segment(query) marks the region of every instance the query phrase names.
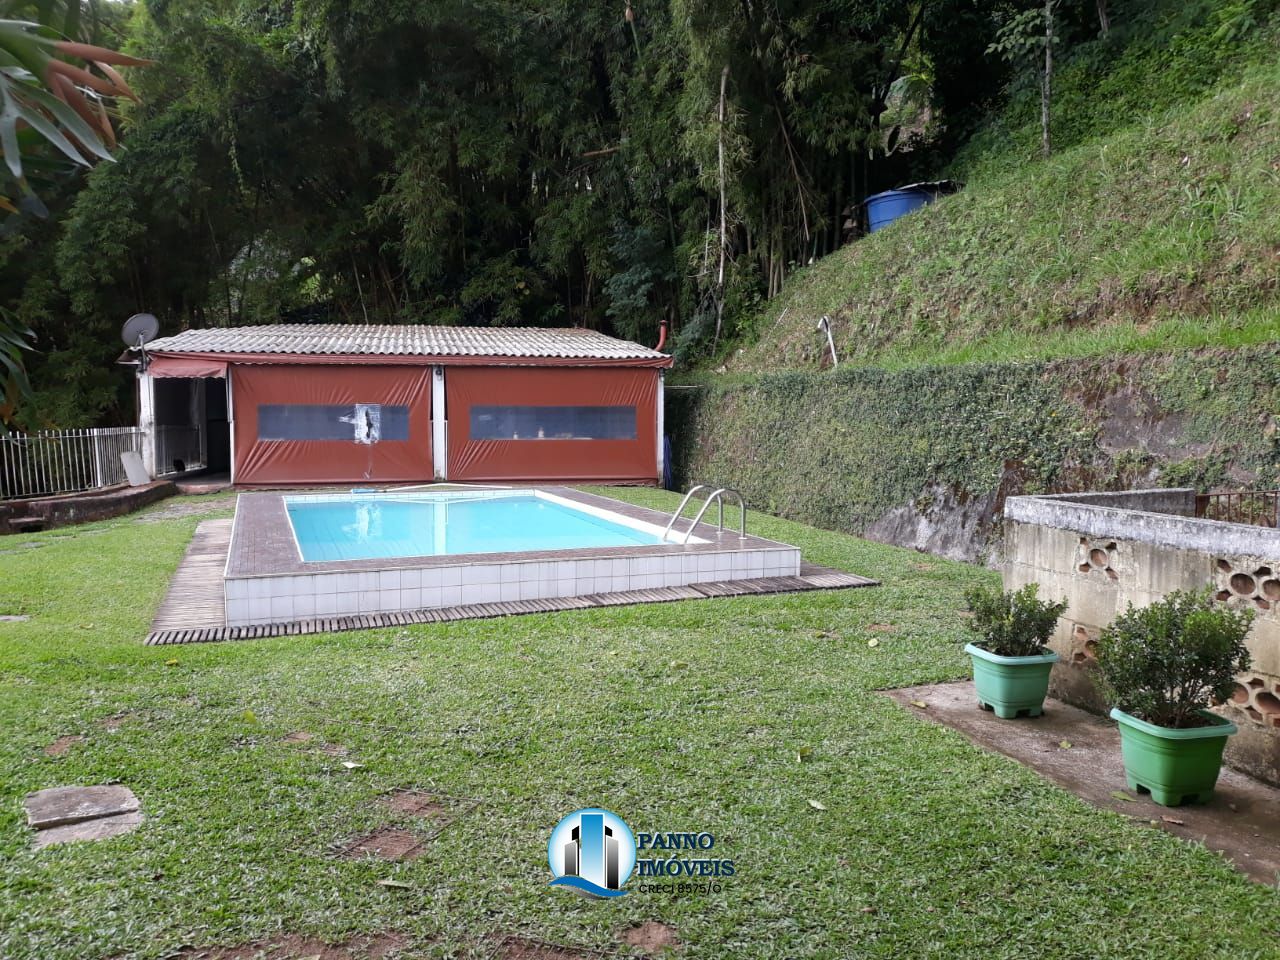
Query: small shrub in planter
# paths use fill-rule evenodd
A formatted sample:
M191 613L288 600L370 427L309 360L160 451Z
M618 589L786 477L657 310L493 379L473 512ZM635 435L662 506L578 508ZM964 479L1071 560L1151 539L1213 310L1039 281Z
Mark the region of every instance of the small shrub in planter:
M1046 645L1067 605L1039 600L1037 585L1030 584L1017 591L1003 591L986 588L974 588L966 593L966 600L973 617L968 627L979 636L964 648L972 660L979 705L991 709L1001 718L1013 718L1024 712L1033 717L1042 714L1052 666L1059 658Z
M1100 634L1097 652L1100 684L1115 706L1110 715L1120 723L1122 751L1129 789L1148 792L1161 805L1208 801L1211 796L1219 774L1226 738L1238 730L1231 722L1208 711L1208 706L1225 701L1233 690L1236 675L1248 669L1251 659L1244 642L1253 618L1252 611L1231 609L1215 602L1210 592L1176 591L1146 608L1130 607Z

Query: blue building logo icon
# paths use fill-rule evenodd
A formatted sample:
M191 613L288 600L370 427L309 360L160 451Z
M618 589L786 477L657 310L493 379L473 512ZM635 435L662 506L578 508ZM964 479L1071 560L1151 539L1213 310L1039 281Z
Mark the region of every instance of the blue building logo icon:
M618 897L626 894L622 887L633 872L636 860L636 844L632 832L616 814L599 808L585 808L574 812L563 818L553 831L548 846L548 861L554 878L549 885L567 887L584 895L601 898Z

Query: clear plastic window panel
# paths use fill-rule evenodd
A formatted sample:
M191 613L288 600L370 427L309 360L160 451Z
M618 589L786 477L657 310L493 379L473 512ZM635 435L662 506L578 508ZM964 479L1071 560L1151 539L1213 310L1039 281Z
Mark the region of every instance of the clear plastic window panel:
M294 440L351 442L369 444L385 441L407 441L409 437L409 408L405 406L357 403L340 405L304 404L267 404L258 406L258 439L262 441Z
M472 406L470 413L470 436L472 440L584 440L635 440L637 436L637 416L635 406Z

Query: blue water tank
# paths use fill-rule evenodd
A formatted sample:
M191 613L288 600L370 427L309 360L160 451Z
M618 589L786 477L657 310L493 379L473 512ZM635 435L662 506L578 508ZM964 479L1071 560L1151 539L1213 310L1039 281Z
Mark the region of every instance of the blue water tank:
M899 218L935 200L938 196L958 190L959 185L951 181L938 181L934 182L914 184L872 195L865 200L868 217L869 231L873 233L887 226Z

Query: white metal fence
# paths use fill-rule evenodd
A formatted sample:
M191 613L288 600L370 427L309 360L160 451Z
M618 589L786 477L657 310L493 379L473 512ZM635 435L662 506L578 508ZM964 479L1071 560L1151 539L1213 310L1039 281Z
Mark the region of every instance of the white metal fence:
M0 497L4 499L75 492L124 482L126 478L120 455L128 451L141 452L142 434L137 427L120 427L38 432L0 436Z

